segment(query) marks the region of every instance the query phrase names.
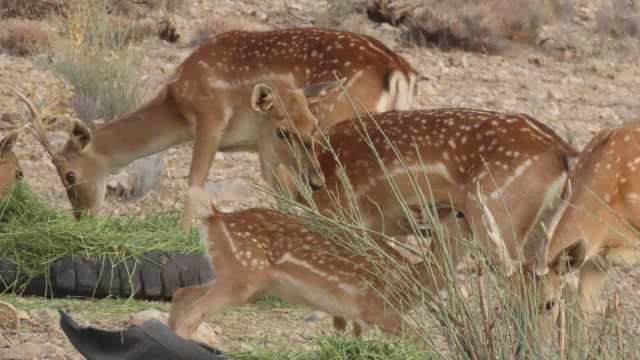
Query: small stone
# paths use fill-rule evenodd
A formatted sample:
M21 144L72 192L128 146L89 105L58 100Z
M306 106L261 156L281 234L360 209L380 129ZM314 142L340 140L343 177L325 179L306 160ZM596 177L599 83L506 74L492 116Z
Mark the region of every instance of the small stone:
M166 325L168 324L168 314L155 309L149 309L137 313L132 316L129 321L129 325L137 325L139 326L146 321L153 320L159 321ZM207 323L202 322L192 337L195 340L209 345L218 343L218 338L216 334L216 330Z
M329 314L319 311L315 311L311 313L304 317L304 321L309 322L315 322L320 321L328 317L330 315Z

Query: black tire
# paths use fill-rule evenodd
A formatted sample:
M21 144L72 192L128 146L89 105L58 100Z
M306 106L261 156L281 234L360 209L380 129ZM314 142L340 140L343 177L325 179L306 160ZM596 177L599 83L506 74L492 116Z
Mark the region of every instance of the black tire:
M50 278L48 282L44 275L28 279L15 263L7 259L0 259L0 291L22 291L26 295L54 297L62 297L66 296L103 298L108 296L123 298L133 297L138 299L170 301L177 288L206 283L215 277L207 257L200 254L184 254L165 252L155 250L144 254L137 259L131 258L114 265L115 260L108 256L101 256L94 258L67 255L53 262L49 268Z

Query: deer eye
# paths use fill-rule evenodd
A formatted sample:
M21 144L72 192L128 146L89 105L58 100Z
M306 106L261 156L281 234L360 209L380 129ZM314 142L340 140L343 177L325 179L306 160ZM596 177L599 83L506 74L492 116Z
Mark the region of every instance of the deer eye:
M66 180L68 185L72 185L74 184L76 180L76 176L74 172L67 172L65 176L65 180Z
M17 180L21 180L23 177L24 176L22 171L20 170L16 170L15 175L15 177Z
M277 135L279 139L284 140L288 140L289 138L289 134L286 130L279 128L276 131L276 135Z

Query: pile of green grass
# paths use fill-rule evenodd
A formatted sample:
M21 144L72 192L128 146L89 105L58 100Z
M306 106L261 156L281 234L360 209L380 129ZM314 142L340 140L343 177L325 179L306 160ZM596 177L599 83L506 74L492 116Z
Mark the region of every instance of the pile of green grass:
M119 217L95 218L87 218L77 222L70 213L55 211L25 185L17 185L12 194L0 201L0 258L11 259L30 275L44 274L49 264L56 259L70 254L88 256L108 255L117 263L129 257L137 257L150 250L173 251L188 253L202 251L196 232L182 234L178 225L178 217L176 213L160 213L145 217L134 215L127 215Z

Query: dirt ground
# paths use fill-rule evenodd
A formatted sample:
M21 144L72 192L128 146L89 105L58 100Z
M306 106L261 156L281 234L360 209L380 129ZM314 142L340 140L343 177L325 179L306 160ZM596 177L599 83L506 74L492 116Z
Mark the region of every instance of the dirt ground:
M514 45L502 54L493 56L459 51L442 52L436 49L400 46L390 35L387 25L359 24L370 34L376 35L404 57L429 80L420 83L417 108L460 106L531 114L548 125L580 148L600 129L640 119L640 67L637 62L640 54L639 38L617 39L594 34L596 11L600 1L575 0L576 10L568 21L544 27L542 37L547 40L544 47ZM194 1L173 16L182 39L174 45L152 38L134 46L142 54L149 93L153 93L177 65L193 51L189 43L198 26L211 18L237 20L224 22L224 27L261 28L306 25L328 6L324 1L298 0L238 0ZM245 350L249 346L266 343L292 344L304 348L315 334L330 331L329 321L305 322L306 309L260 304L218 315L209 322L219 330L219 346L226 350ZM61 305L94 324L115 327L122 326L134 310L147 307L167 308L166 304L135 303L123 305L113 301L106 307L113 311L103 317L101 301L44 301L33 299L18 299L3 294L0 299L13 303L32 318L19 332L0 333L0 350L19 344L51 344L54 348L41 352L51 354L45 358L76 358L57 326L57 315L48 309ZM16 57L0 53L0 84L12 84L30 96L45 113L63 117L73 117L70 99L71 89L36 57ZM219 206L226 210L262 206L271 200L252 189L253 184L261 184L256 155L247 153L225 153L217 155L209 175L208 187L215 195ZM166 169L155 189L143 198L126 201L108 197L104 212L110 214L158 211L181 207L191 153L191 146L187 144L166 151ZM55 206L68 210L69 203L55 171L39 144L30 136L21 136L16 147L28 185ZM0 89L0 114L14 112L26 115L26 110L6 91ZM67 139L65 133L58 129L51 134L55 144L60 145Z

